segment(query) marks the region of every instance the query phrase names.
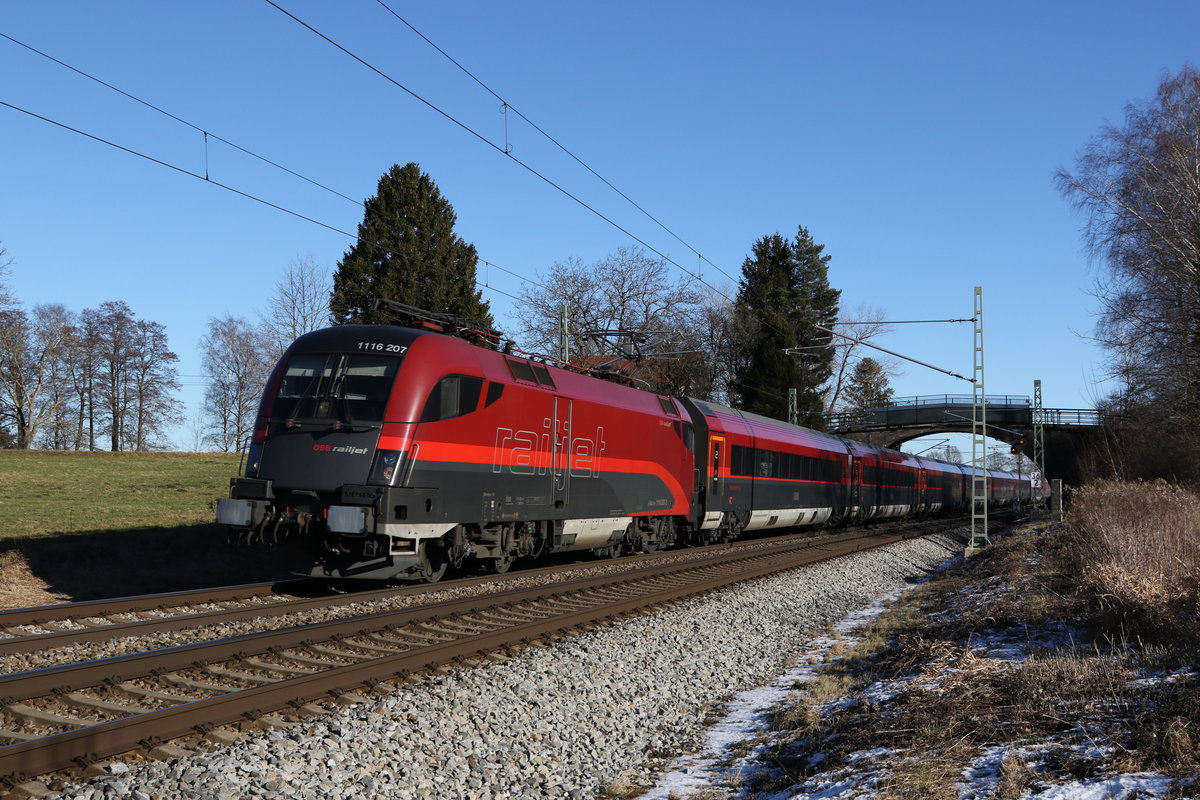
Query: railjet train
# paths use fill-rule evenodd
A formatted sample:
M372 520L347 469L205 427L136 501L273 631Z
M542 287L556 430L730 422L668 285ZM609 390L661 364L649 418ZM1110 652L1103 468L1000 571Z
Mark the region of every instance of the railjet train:
M962 512L970 503L971 468L881 448L687 397L663 395L489 347L499 336L447 315L422 315L414 313L401 325L346 325L308 333L294 342L274 369L265 388L242 477L231 479L230 497L219 501L217 518L243 543L297 541L315 553L314 577L437 581L449 567L504 572L516 558L585 550L602 556L732 540L744 532L857 523L872 520ZM986 476L992 507L1009 507L1030 498L1029 478L992 470Z

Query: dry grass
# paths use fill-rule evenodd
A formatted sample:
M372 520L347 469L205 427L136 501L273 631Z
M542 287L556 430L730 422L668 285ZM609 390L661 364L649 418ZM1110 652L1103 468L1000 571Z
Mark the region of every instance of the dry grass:
M1016 800L1037 784L1040 779L1035 771L1021 756L1018 752L1010 749L1001 760L1000 771L1001 778L997 787L997 796L1003 800Z
M1175 638L1181 626L1194 628L1200 606L1200 497L1182 488L1159 481L1151 483L1127 483L1106 480L1080 492L1069 519L1074 566L1083 585L1121 633Z
M1196 665L1196 545L1200 500L1162 485L1147 485L1142 493L1106 486L1078 494L1071 526L1031 535L1009 536L961 568L936 577L874 623L863 640L826 666L820 679L804 686L797 701L775 712L782 732L751 774L751 795L786 789L817 772L848 764L853 753L882 748L892 751L877 789L883 797L953 798L965 767L987 747L1008 747L1000 766L996 797L1017 798L1040 783L1124 772L1153 771L1182 778L1200 775L1200 678L1194 674L1138 686L1137 677ZM978 644L1000 631L1033 653L1023 661L997 660L977 654ZM1041 631L1062 630L1064 624L1072 631L1070 639L1048 648L1034 644ZM863 689L871 685L901 686L902 692L882 702L869 701ZM1039 743L1035 764L1021 750L1021 743ZM1116 755L1099 761L1096 745L1109 747ZM1120 522L1128 518L1132 532L1121 534ZM1152 637L1143 621L1155 614Z
M878 788L879 797L901 800L958 800L958 792L954 784L961 776L961 767L953 753L937 752L918 759L911 759L901 762L891 774L882 780Z
M0 608L14 608L47 605L65 601L70 598L65 595L51 590L44 579L40 578L33 573L24 555L16 550L0 552Z

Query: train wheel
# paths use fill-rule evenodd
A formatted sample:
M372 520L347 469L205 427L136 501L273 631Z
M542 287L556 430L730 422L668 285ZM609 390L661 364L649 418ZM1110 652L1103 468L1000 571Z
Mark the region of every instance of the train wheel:
M478 560L479 567L479 571L485 574L503 574L509 571L514 560L510 553L510 555L498 558L483 558Z
M508 572L518 554L515 545L515 531L514 526L505 524L496 531L497 541L491 552L501 554L493 557L477 557L477 570L485 574L502 574Z
M419 580L428 583L434 583L442 579L445 574L449 564L445 551L445 544L440 540L430 540L424 543L423 552L423 562Z
M728 543L734 541L740 536L743 525L741 519L734 513L726 511L722 523L717 532L717 541L721 543Z

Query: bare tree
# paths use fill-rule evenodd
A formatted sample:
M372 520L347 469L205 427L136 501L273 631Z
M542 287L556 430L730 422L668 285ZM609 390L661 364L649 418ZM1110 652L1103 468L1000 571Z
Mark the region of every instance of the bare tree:
M201 408L193 409L188 419L187 431L192 452L201 452L205 444L205 433L206 423L204 410L202 406Z
M1105 261L1095 292L1103 307L1095 336L1109 352L1111 373L1123 383L1127 395L1171 409L1176 422L1193 428L1200 409L1200 71L1188 64L1177 74L1164 77L1154 100L1127 106L1124 127L1105 126L1079 156L1075 173L1059 170L1056 183L1064 195L1086 215L1084 238L1093 254Z
M1094 291L1102 307L1094 336L1108 352L1110 373L1121 385L1109 404L1125 416L1125 424L1106 432L1120 447L1120 471L1129 476L1200 482L1200 464L1193 456L1200 447L1200 278L1200 71L1188 64L1177 74L1164 76L1154 99L1127 106L1123 127L1106 125L1078 156L1075 172L1057 171L1057 188L1085 215L1084 238L1093 255L1103 263Z
M18 304L8 284L8 279L14 259L8 255L7 248L0 244L0 311L7 310L16 307Z
M275 284L275 292L269 300L267 308L259 313L263 333L270 344L275 358L280 357L293 340L304 334L332 324L329 309L329 302L333 284L331 271L317 264L311 255L293 260L287 267L283 275Z
M83 313L84 320L95 336L90 343L97 356L96 395L95 405L98 419L91 420L93 425L99 424L108 435L110 451L120 451L125 440L124 427L128 413L127 373L128 363L133 344L134 315L129 306L122 301L107 301L95 309L86 309Z
M273 360L273 346L261 329L257 329L244 318L227 315L221 318L210 318L207 335L200 340L202 360L208 380L205 395L204 413L206 434L203 440L224 452L241 451L251 433L259 401Z
M140 451L158 449L164 446L167 426L178 421L180 417L180 405L174 394L179 387L175 365L179 357L169 349L165 327L161 323L145 320L137 320L134 325L134 339L127 370L130 418L126 428L125 447Z
M99 313L94 310L85 310L79 317L75 335L69 345L67 356L67 366L72 396L71 408L75 425L70 448L76 450L86 449L90 451L97 449L97 410L98 382L101 360L96 344L99 340Z
M64 399L63 365L72 326L70 313L61 305L36 306L31 316L19 308L0 311L0 415L12 423L15 430L14 446L24 449L32 446L42 425L55 417Z
M137 319L129 306L122 301L108 301L93 309L87 309L80 315L92 373L85 376L86 393L83 400L86 407L89 447L94 447L96 433L107 434L111 451L156 449L165 445L163 439L166 427L178 419L179 406L174 394L178 387L176 363L179 358L169 349L165 328L160 323Z
M964 457L960 448L952 444L947 444L939 449L930 450L930 457L939 459L950 463L959 464L964 463Z
M659 392L709 390L713 381L696 372L703 359L697 352L702 347L703 298L686 279L672 279L668 265L638 249L622 248L590 266L575 257L554 265L543 275L539 273L537 285L527 284L522 294L522 316L516 320L519 339L527 349L550 355L558 351L560 315L565 305L571 337L571 361L577 365L596 366L608 360L632 356L645 357L632 375Z
M885 309L861 303L848 315L843 315L835 329L841 336L834 336L835 355L832 376L826 388L826 409L830 413L844 409L843 394L857 365L864 358L864 352L871 349L863 344L889 332L891 328L886 321L887 313ZM896 360L871 351L871 357L880 367L886 380L896 377L902 373Z
M697 305L699 297L683 280L672 281L667 263L651 257L639 249L622 248L591 266L575 258L553 265L546 274L538 276L539 285L527 284L523 293L523 313L518 322L520 338L527 347L547 353L557 350L560 310L565 304L573 336L572 351L585 356L611 354L613 336L599 335L603 331L631 331L650 337L661 337L674 330L684 314Z
M62 450L71 449L74 443L72 371L72 355L79 342L78 314L60 305L35 308L36 326L43 341L54 339L53 356L47 363L44 396L45 417L34 441L34 446L46 449Z

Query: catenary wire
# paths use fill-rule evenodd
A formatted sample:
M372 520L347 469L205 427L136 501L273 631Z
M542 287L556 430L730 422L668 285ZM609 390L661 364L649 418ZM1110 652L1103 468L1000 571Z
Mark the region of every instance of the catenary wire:
M729 302L735 302L724 291L705 280L701 274L693 273L659 250L512 154L508 148L500 146L361 57L271 0L263 0L268 4L303 27L440 115L483 143L510 159L541 180L663 259ZM782 400L782 395L756 386L761 391Z
M7 102L0 99L0 105L47 123L108 146L218 187L271 208L361 242L361 237L244 191L133 149L119 144ZM541 286L536 281L526 278L511 270L489 261L482 261L487 265L519 278ZM475 284L515 300L521 299L498 288L482 283L477 279Z
M424 105L489 147L512 160L524 169L576 203L684 273L694 278L728 301L733 302L722 290L704 280L702 276L695 274L661 251L531 166L515 156L504 147L500 146L455 117L328 36L271 0L263 0L268 4L300 25Z
M710 265L732 282L736 280L723 269L706 257L697 249L660 220L644 208L559 141L494 90L487 84L382 0L375 0L380 6L454 65L495 98L568 156L611 189L649 219L702 260Z
M732 300L722 290L706 281L699 273L693 273L668 256L535 169L444 111L270 0L265 0L272 6L318 36L494 149L508 156L519 165L584 208L727 300ZM45 122L213 185L295 217L359 241L358 236L229 185L95 135L1 100L0 104ZM361 202L211 132L12 37L0 32L4 38L193 129L236 149L360 206ZM700 258L728 277L726 273L675 234L514 107L514 112L687 247ZM488 265L545 289L540 282L485 260ZM521 299L489 284L481 284L485 288L515 300ZM449 58L439 47L429 43ZM429 40L413 28L414 32Z
M7 34L0 32L1 37L40 56L130 99L202 134L207 138L212 138L248 155L333 194L362 207L363 203L264 156L227 139L112 84L84 70L70 64ZM380 2L385 9L468 75L545 137L679 241L704 261L711 265L732 281L731 276L696 250L610 182L598 173L516 108L509 104L482 81L388 6ZM514 157L515 161L589 210L674 265L686 274L696 278L729 301L726 295L666 256L562 188ZM272 2L275 7L363 64L374 69L364 61ZM380 74L448 118L457 123L454 119L378 70L374 70ZM547 288L538 281L505 269L499 265L491 264L521 280L542 288ZM459 124L494 148L502 150L507 155L512 155L460 123ZM199 177L219 185L218 181L212 181L209 175L200 176L187 170L182 170L195 177ZM267 202L252 196L250 197L261 202ZM81 131L75 132L90 136ZM295 213L279 207L289 213ZM232 191L239 191L226 186Z
M224 189L233 193L348 237L357 239L357 235L345 231L254 195L186 169L71 126L46 117L24 108L0 100L1 105L47 123L170 169Z
M28 110L0 99L0 105L60 128L169 169L194 178L258 203L358 241L363 241L360 237L277 204L188 170L170 163ZM476 285L519 302L521 298L489 284L480 282L477 276ZM484 261L486 265L494 267L523 280L530 280L492 262ZM778 394L758 387L760 391L782 398Z
M249 149L235 143L161 108L62 60L0 31L0 36L9 41L126 97L201 133L206 137L214 139L235 149L326 191L343 198L362 208L362 202L291 169Z

